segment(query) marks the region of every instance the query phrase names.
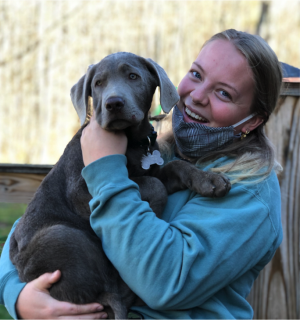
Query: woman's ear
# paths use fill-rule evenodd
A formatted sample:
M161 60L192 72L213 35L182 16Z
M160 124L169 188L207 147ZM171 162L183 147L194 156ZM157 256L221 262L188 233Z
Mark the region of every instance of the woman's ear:
M244 133L253 131L255 129L264 122L264 120L262 116L256 115L245 123L243 125L241 129L241 132Z

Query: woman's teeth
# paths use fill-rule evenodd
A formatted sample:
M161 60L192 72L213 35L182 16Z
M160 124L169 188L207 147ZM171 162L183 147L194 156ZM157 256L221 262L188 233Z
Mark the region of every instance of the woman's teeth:
M207 122L207 120L196 114L190 110L186 107L185 112L186 110L186 112L190 117L195 119L199 121L206 122Z

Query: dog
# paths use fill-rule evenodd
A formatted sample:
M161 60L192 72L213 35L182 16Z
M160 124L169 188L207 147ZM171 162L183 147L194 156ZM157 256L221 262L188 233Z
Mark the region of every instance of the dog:
M160 156L151 164L152 159L159 152L153 129L147 118L155 88L159 85L161 106L165 112L169 112L179 99L176 89L169 80L164 70L152 60L143 58L130 53L121 52L107 56L97 64L90 66L87 72L71 89L71 98L80 119L82 127L69 143L60 159L43 181L33 198L11 237L10 244L10 259L17 268L21 281L28 282L47 272L53 272L59 269L62 273L61 279L49 289L51 296L59 300L80 304L97 302L103 305L110 318L122 319L127 318L128 309L133 305L142 303L124 282L103 251L101 242L92 229L89 222L90 213L89 202L91 198L81 172L84 167L80 143L81 132L86 125L89 111L89 97L93 98L93 107L96 119L100 126L107 130L124 130L128 138L127 156L129 177L139 185L142 199L149 202L152 209L159 217L166 203L168 193L188 188L205 196L223 196L230 190L230 182L223 176L198 170L193 164L179 160L170 162L162 168L159 168Z

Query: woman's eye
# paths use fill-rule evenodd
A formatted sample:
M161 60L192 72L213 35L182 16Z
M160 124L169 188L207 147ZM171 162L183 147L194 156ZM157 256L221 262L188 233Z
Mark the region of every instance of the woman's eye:
M219 91L222 96L228 99L231 99L231 97L229 93L223 90L221 90Z
M102 82L99 80L97 81L96 81L95 85L97 86L101 86Z
M131 80L136 80L138 77L139 76L133 73L131 73L130 72L129 77Z
M196 71L192 71L192 73L196 78L201 79L201 77L200 73Z

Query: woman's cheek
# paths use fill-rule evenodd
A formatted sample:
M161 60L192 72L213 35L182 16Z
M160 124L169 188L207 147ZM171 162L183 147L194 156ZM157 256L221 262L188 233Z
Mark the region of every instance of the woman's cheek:
M215 97L214 101L211 101L211 108L212 118L215 122L215 126L220 127L225 127L234 124L234 122L233 122L236 117L233 106L230 105L216 98Z
M177 90L180 97L183 97L191 92L193 89L190 83L191 81L189 80L188 73L181 81L178 86L178 90Z

